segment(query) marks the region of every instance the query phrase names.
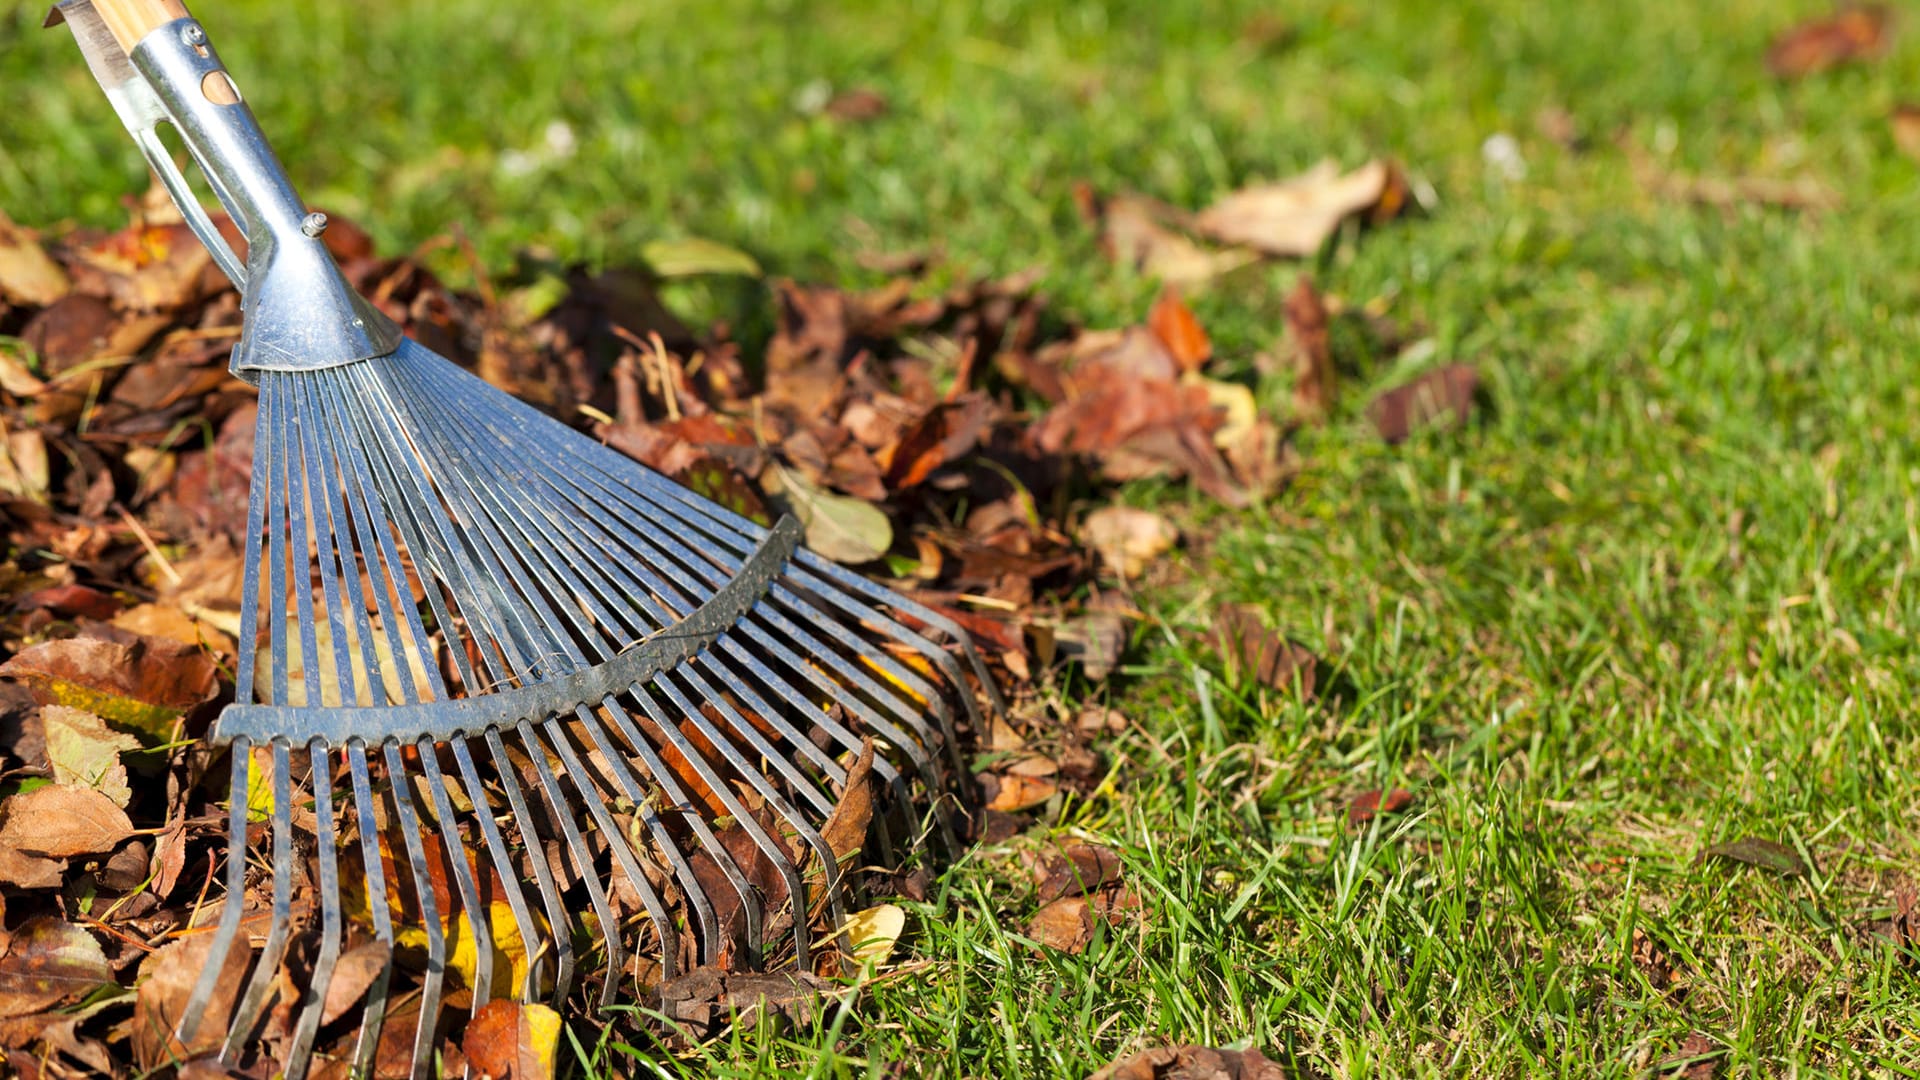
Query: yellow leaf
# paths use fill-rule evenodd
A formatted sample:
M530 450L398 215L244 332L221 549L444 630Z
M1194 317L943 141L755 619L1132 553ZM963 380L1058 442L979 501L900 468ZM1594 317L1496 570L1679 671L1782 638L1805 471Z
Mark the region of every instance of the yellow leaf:
M515 1080L550 1080L555 1074L556 1054L562 1020L556 1011L542 1004L528 1004L522 1006L520 1017L520 1043L515 1072Z
M881 904L856 913L849 917L842 930L851 946L854 959L870 965L877 971L885 968L898 939L905 927L905 912L894 904Z
M517 988L524 982L528 964L526 946L510 906L502 900L490 903L489 918L492 950L491 973L493 986ZM475 984L478 967L478 943L468 914L462 910L450 932L444 931L448 921L442 917L443 930L451 940L451 948L446 970L457 975L465 986L471 987ZM399 947L424 954L428 946L426 928L416 925L401 927L395 934Z

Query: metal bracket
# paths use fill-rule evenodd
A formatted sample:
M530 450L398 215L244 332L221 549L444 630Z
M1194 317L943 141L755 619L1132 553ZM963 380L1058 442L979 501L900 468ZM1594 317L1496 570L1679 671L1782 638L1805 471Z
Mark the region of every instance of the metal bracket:
M782 518L726 585L682 621L658 631L618 655L594 667L502 691L446 700L380 707L255 705L235 703L224 708L209 738L216 745L244 737L259 745L279 737L300 746L317 737L338 746L356 738L371 746L396 738L409 743L427 735L440 742L494 728L509 729L522 719L537 721L584 705L591 706L686 662L736 625L764 595L796 551L804 529L791 515Z

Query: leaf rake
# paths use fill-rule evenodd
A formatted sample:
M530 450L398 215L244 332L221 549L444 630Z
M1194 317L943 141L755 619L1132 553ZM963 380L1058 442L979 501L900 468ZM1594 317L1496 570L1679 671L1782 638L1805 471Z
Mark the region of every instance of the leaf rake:
M259 388L236 695L209 735L232 752L226 898L175 1035L184 1048L205 1047L204 1018L226 1012L223 1062L249 1062L272 1024L289 1080L307 1072L349 933L365 933L387 950L364 993L350 1069L367 1075L394 999L396 954L419 972L409 1071L425 1074L454 970L474 1012L496 995L559 1004L597 967L600 1005L699 963L811 965L813 915L842 926L846 870L821 831L864 762L886 797L862 856L890 866L929 833L952 845L951 800L961 761L954 705L980 730L969 672L997 710L1000 697L965 633L950 620L804 550L791 517L767 528L700 497L499 391L415 342L349 286L320 239L327 222L300 202L200 26L176 0L66 0L48 18L69 25L112 104L193 230L242 294L244 325L231 370ZM170 123L247 241L244 257L229 248L156 133ZM249 809L266 816L265 868L249 871ZM250 875L269 894L264 921L246 909ZM229 963L244 934L259 949L248 970ZM494 968L500 951L520 957L504 979Z

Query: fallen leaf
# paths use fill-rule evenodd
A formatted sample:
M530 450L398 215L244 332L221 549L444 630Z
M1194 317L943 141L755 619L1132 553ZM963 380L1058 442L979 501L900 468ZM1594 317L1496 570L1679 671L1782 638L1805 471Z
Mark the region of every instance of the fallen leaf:
M58 918L45 916L30 919L11 935L11 942L4 956L0 956L0 1018L16 1017L38 1012L60 1002L86 995L101 986L114 984L114 973L97 939L85 930Z
M1123 618L1113 612L1095 611L1067 620L1054 628L1054 640L1061 656L1078 661L1086 678L1097 682L1105 679L1119 662L1129 637Z
M1889 124L1894 143L1901 152L1914 161L1920 162L1920 105L1905 103L1897 105L1890 117Z
M1810 869L1797 850L1790 846L1776 842L1750 836L1708 847L1702 857L1718 857L1756 866L1789 876L1805 876Z
M1409 382L1380 394L1368 406L1367 415L1377 432L1389 445L1403 442L1416 431L1429 425L1456 426L1465 424L1470 417L1479 381L1478 373L1470 364L1453 364L1424 374Z
M871 964L874 971L885 970L889 958L899 938L904 931L906 916L902 908L892 904L880 904L849 916L841 931L851 949L853 959L863 964Z
M1148 1050L1113 1063L1092 1074L1087 1080L1290 1080L1290 1074L1278 1064L1268 1059L1258 1049L1234 1050L1182 1045Z
M650 268L663 279L704 275L732 275L759 277L763 272L756 260L745 252L713 241L695 237L651 241L642 247L641 255Z
M862 122L876 119L890 112L890 103L879 91L864 87L855 87L835 94L821 109L822 113L834 119L846 122Z
M1042 905L1059 898L1091 893L1121 878L1122 864L1118 854L1106 846L1076 842L1044 859L1038 868L1039 879L1035 897Z
M1377 789L1364 792L1354 798L1348 809L1348 824L1359 825L1372 819L1378 814L1397 814L1408 808L1413 802L1412 792L1396 788L1384 793Z
M1211 640L1239 678L1250 678L1275 689L1297 691L1310 700L1317 693L1318 659L1308 648L1266 628L1255 611L1243 605L1229 605L1217 612Z
M783 1018L803 1027L812 1022L832 984L806 973L794 972L770 974L728 973L709 966L696 968L659 986L659 1010L671 1021L684 1026L694 1038L707 1038L730 1026L738 1030L753 1030L762 1014Z
M100 791L61 784L50 784L7 797L0 805L0 847L36 856L55 859L108 852L134 833L126 812Z
M873 561L886 553L893 543L892 526L884 512L867 502L851 497L834 494L809 484L792 469L772 469L765 475L778 478L776 495L783 495L804 526L807 546L820 555L838 562L855 565Z
M1293 344L1293 382L1292 399L1295 414L1304 420L1323 421L1332 411L1336 393L1336 376L1330 353L1327 309L1310 276L1302 274L1284 304L1285 319Z
M1112 260L1169 286L1194 287L1259 259L1257 254L1241 247L1211 252L1163 223L1181 215L1179 211L1140 196L1119 195L1102 203L1084 183L1076 187L1075 194L1084 216L1101 227L1101 245Z
M1195 217L1197 231L1223 242L1245 246L1279 257L1305 257L1316 253L1346 219L1366 212L1375 221L1395 216L1406 202L1406 185L1396 166L1377 159L1343 175L1332 161L1322 161L1304 173L1288 180L1249 187L1229 194Z
M1778 35L1767 51L1766 62L1772 73L1781 78L1798 78L1832 69L1845 64L1875 57L1884 52L1890 37L1892 18L1890 10L1883 4L1846 5L1832 16L1802 23Z
M1161 293L1150 310L1147 326L1175 359L1181 371L1191 373L1199 370L1211 358L1213 350L1210 339L1190 309L1184 304L1175 290L1168 286Z
M140 741L131 735L110 729L102 719L91 713L63 706L50 705L42 708L41 715L48 756L56 783L98 790L121 808L127 807L131 799L127 770L119 755L123 753L142 749Z
M0 666L0 675L26 682L41 703L64 705L87 711L160 740L168 737L171 723L186 710L211 699L217 691L217 673L212 661L197 648L109 628L112 638L90 635L45 642L20 651Z
M550 1007L538 1004L522 1004L506 999L495 999L484 1005L468 1022L461 1040L461 1047L473 1075L500 1080L552 1080L561 1018Z
M1099 555L1103 563L1125 579L1140 577L1147 565L1172 548L1179 539L1179 530L1165 516L1146 510L1124 506L1110 505L1099 509L1088 516L1080 531L1083 541Z
M339 956L322 1008L321 1026L331 1024L358 1003L381 973L386 970L391 958L391 947L386 943L375 939L347 950Z
M1052 798L1059 791L1058 786L1047 779L1010 775L1000 778L999 788L987 805L985 809L1007 813L1012 813L1038 806Z
M1722 1053L1711 1038L1698 1031L1692 1031L1674 1052L1663 1057L1659 1063L1661 1075L1678 1078L1682 1080L1711 1080L1718 1075L1722 1057Z
M229 948L213 993L201 1015L192 1041L183 1044L175 1035L191 990L210 958L213 933L201 932L174 940L145 957L140 963L132 1029L134 1058L143 1070L209 1053L219 1047L226 1038L228 1021L252 959L250 948ZM397 1018L389 1017L390 1026Z
M1042 906L1026 927L1027 936L1044 947L1075 954L1081 953L1091 943L1100 923L1117 926L1130 917L1136 916L1141 904L1138 895L1124 887L1109 887L1087 895L1062 897Z
M47 253L34 234L16 224L0 211L0 296L14 303L36 307L48 306L67 294L72 285L65 272Z

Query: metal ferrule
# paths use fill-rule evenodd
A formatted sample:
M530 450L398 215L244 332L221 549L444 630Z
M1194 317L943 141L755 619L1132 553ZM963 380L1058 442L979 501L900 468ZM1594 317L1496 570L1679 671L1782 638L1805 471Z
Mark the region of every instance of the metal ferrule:
M228 76L201 24L190 18L178 19L147 34L127 57L86 0L66 0L54 12L69 25L117 112L194 232L243 295L243 333L232 357L232 371L244 379L253 371L315 371L393 353L403 338L400 328L350 287L319 236L324 219L310 217L243 100L224 104L211 99L204 87ZM248 239L245 263L228 246L155 132L159 122L171 123L224 207Z

